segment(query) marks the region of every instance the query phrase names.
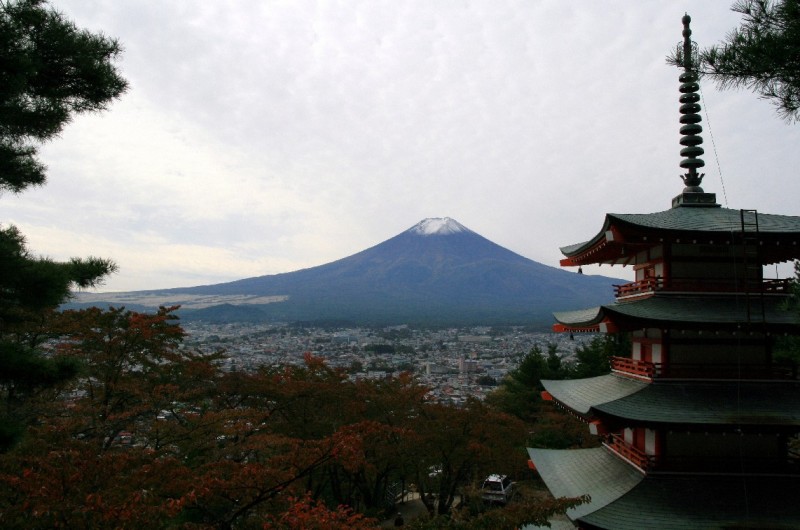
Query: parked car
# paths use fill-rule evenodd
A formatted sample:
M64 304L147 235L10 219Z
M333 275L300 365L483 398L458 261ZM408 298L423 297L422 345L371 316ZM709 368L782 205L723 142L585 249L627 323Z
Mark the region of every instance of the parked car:
M485 479L482 486L482 497L484 501L488 502L506 504L511 498L513 491L513 483L506 475L492 474Z

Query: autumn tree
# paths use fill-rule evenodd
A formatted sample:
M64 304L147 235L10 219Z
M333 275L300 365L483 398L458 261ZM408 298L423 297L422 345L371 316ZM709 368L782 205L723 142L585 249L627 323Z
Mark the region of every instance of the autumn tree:
M77 358L82 366L79 376L59 384L35 396L38 420L20 445L0 457L0 521L4 527L49 528L55 527L132 528L190 525L196 528L248 528L252 527L303 528L290 514L305 506L324 521L363 521L345 508L328 509L323 501L304 499L310 474L354 445L347 433L333 435L343 422L333 416L341 406L332 391L343 383L339 374L309 355L306 366L259 370L252 373L224 373L216 366L220 353L201 355L181 347L183 333L171 308L163 308L153 315L134 313L120 309L71 311L56 315L50 327L62 337L53 347L54 358Z
M170 309L163 309L154 315L137 314L117 309L106 311L91 309L81 312L50 313L44 327L58 338L51 344L50 355L56 362L73 361L80 367L79 376L55 383L29 400L28 406L34 408L37 420L21 443L0 458L0 512L7 527L48 528L61 526L103 528L116 524L122 527L160 526L162 522L179 514L186 491L180 488L181 479L189 474L174 444L164 446L158 412L179 402L200 401L198 392L209 392L216 370L212 363L214 356L203 357L182 351L179 346L183 333Z
M342 449L324 470L325 476L323 480L335 500L373 514L379 514L392 504L404 485L409 484L417 466L416 450L421 438L414 427L425 404L426 388L420 385L406 373L397 378L355 381L351 385L348 424L337 430L336 437L346 443L339 444Z
M588 496L573 498L561 498L555 499L549 496L544 497L530 488L519 488L513 502L503 507L490 506L478 499L479 491L474 489L472 498L448 514L412 520L405 526L411 530L515 530L533 525L537 528L551 526L550 518L556 514L562 514L568 509L582 504L590 500Z
M0 158L0 192L18 193L29 187L44 184L46 167L36 158L39 144L56 137L74 114L102 110L127 88L112 63L121 50L116 40L81 30L41 0L21 0L0 2ZM117 268L112 261L93 257L59 262L32 255L23 236L15 226L0 226L0 451L7 449L18 439L23 427L22 409L26 400L39 389L49 386L75 375L75 366L41 355L36 338L40 335L32 330L42 318L43 312L62 303L74 287L92 287Z
M471 485L476 486L490 473L502 473L517 477L525 472L526 457L524 452L525 432L524 424L514 417L497 411L476 400L469 400L466 405L460 407L431 403L423 409L416 423L417 432L420 438L415 459L416 465L414 479L419 492L431 513L449 514L457 497Z
M55 383L28 400L37 419L20 443L0 456L0 527L157 528L172 527L230 529L271 528L368 528L396 499L398 483L410 490L412 482L436 515L467 517L462 507L479 498L475 490L487 474L499 472L522 478L526 473L525 426L517 419L474 400L459 408L429 401L425 389L408 374L392 379L351 381L344 370L330 368L323 360L306 353L303 365L264 367L246 372L220 370L221 352L202 354L187 349L173 308L163 308L151 315L118 309L70 311L48 314L49 354L55 360L75 362L80 369L77 377ZM478 509L468 517L489 521L506 516L487 515Z
M746 88L758 93L761 97L774 103L780 115L789 121L800 121L800 0L738 0L732 6L731 10L742 15L741 27L733 29L719 45L701 49L693 66L701 76L715 81L720 88ZM680 66L684 66L683 52L681 46L667 58L668 62Z

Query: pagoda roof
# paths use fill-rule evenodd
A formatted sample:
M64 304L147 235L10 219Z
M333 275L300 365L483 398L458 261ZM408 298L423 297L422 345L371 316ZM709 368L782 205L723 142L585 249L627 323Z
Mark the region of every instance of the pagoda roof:
M643 247L649 247L663 240L708 244L725 244L740 239L742 231L741 210L716 207L690 207L684 206L647 214L607 214L602 228L591 240L562 247L561 252L567 257L561 261L562 265L575 265L593 263L628 264L635 253ZM768 243L767 252L763 253L764 263L789 261L800 257L800 217L759 213L757 217L759 238Z
M628 421L650 424L769 426L785 427L789 426L800 427L800 382L748 382L742 381L645 383L614 374L607 374L602 376L572 380L543 380L542 384L547 392L561 404L582 415L597 413L622 418Z
M709 383L652 383L641 391L611 402L599 404L594 408L599 412L634 422L672 424L763 426L789 426L800 427L800 384L792 383L726 381Z
M570 519L575 520L604 507L627 493L643 480L644 476L640 471L615 456L605 447L586 449L561 450L528 448L529 455L541 477L554 497L578 497L589 494L591 501L566 510L567 515Z
M797 502L797 496L800 489L800 477L732 476L719 475L715 476L648 476L627 494L602 508L580 518L581 522L601 528L620 530L637 530L643 528L663 530L694 528L712 529L755 528L785 529L800 528L800 506Z
M551 493L556 497L577 497L588 494L592 501L568 510L567 515L573 520L596 527L622 530L703 528L708 529L739 528L800 528L800 507L797 503L797 493L800 489L800 477L720 475L644 475L603 447L591 449L564 450L528 449L529 455Z
M545 389L558 401L572 410L584 415L589 414L592 408L605 403L612 402L641 391L649 385L647 383L611 374L589 378L570 380L542 380L541 382Z
M796 329L800 327L795 314L784 309L784 297L763 296L764 322L760 322L761 314L761 299L755 297L756 302L750 301L751 318L748 322L748 301L744 293L737 295L706 295L662 294L632 301L624 301L587 309L553 313L557 322L566 328L585 329L599 329L601 322L613 322L618 329L643 327L668 327L707 328L710 324L717 328L736 328L751 325L765 325L771 329Z

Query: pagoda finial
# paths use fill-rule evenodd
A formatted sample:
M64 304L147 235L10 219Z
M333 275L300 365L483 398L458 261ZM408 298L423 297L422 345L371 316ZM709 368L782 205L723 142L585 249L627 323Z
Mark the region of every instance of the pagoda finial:
M697 158L705 152L700 145L704 141L698 133L702 132L700 112L698 75L695 69L696 57L696 46L690 39L692 32L690 28L691 17L686 13L682 18L684 39L678 46L678 57L682 59L683 72L679 76L681 96L678 101L681 103L680 110L681 135L680 144L686 146L679 152L683 158L680 163L680 167L689 171L681 176L685 184L684 193L703 193L703 189L699 187L705 174L698 174L697 169L705 166L703 159Z

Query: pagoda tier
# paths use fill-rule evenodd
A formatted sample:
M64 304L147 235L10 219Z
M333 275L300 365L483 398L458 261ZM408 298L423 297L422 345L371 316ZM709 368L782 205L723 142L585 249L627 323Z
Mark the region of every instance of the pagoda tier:
M631 356L613 358L609 375L572 381L545 381L542 396L587 422L591 433L602 437L603 446L599 449L558 451L530 448L531 463L555 496L591 495L591 502L570 510L567 515L582 528L636 529L645 528L800 528L800 387L797 365L775 361L776 337L800 334L800 316L786 308L792 296L790 279L764 280L764 265L800 259L800 217L720 208L713 193L702 191L700 124L697 76L692 68L689 17L685 15L682 47L678 49L685 68L680 77L682 168L685 188L672 202L671 210L647 214L607 214L601 229L591 240L562 248L564 267L591 264L631 265L636 273L633 283L616 286L615 302L600 307L555 313L555 331L625 333L631 340Z
M606 528L618 530L710 528L800 528L800 512L797 508L797 493L800 489L800 477L779 476L711 475L643 475L607 448L601 448L564 451L540 449L528 449L529 455L553 495L557 497L576 497L589 494L591 501L566 511L568 516L583 529Z
M649 384L613 374L579 380L541 381L550 396L558 396L557 400L564 406L588 419L601 416L605 422L635 426L654 426L676 429L701 427L717 431L719 427L731 427L739 431L744 429L800 431L800 382L741 382L737 381L707 382L669 382Z
M695 294L660 294L583 310L555 313L554 331L627 332L633 345L631 356L612 358L613 372L641 380L670 379L793 380L798 378L798 366L773 360L774 341L779 336L800 334L800 324L796 315L785 309L786 296L750 296L743 294L715 294L711 295Z
M785 309L786 300L785 296L754 299L743 293L717 294L704 296L691 294L654 296L627 302L619 302L587 309L554 313L556 331L582 330L587 331L631 331L646 328L674 329L678 330L741 331L749 332L758 331L795 334L800 332L800 322L795 314Z
M714 261L726 260L735 255L733 250L738 248L740 257L754 236L758 237L758 261L760 265L779 263L796 259L800 254L800 217L758 213L751 210L737 210L713 206L682 206L651 214L607 214L602 228L595 237L588 241L560 248L565 257L560 262L562 266L577 266L589 264L636 265L651 262L662 262L677 250L677 257L687 258L703 256Z
M780 383L727 381L698 383L674 381L648 384L613 374L586 379L559 381L541 381L550 396L559 396L558 401L570 409L587 417L602 417L605 421L631 426L644 425L668 428L692 428L699 425L708 430L717 430L721 427L730 427L738 431L745 429L770 430L792 428L800 433L800 382L790 381Z

